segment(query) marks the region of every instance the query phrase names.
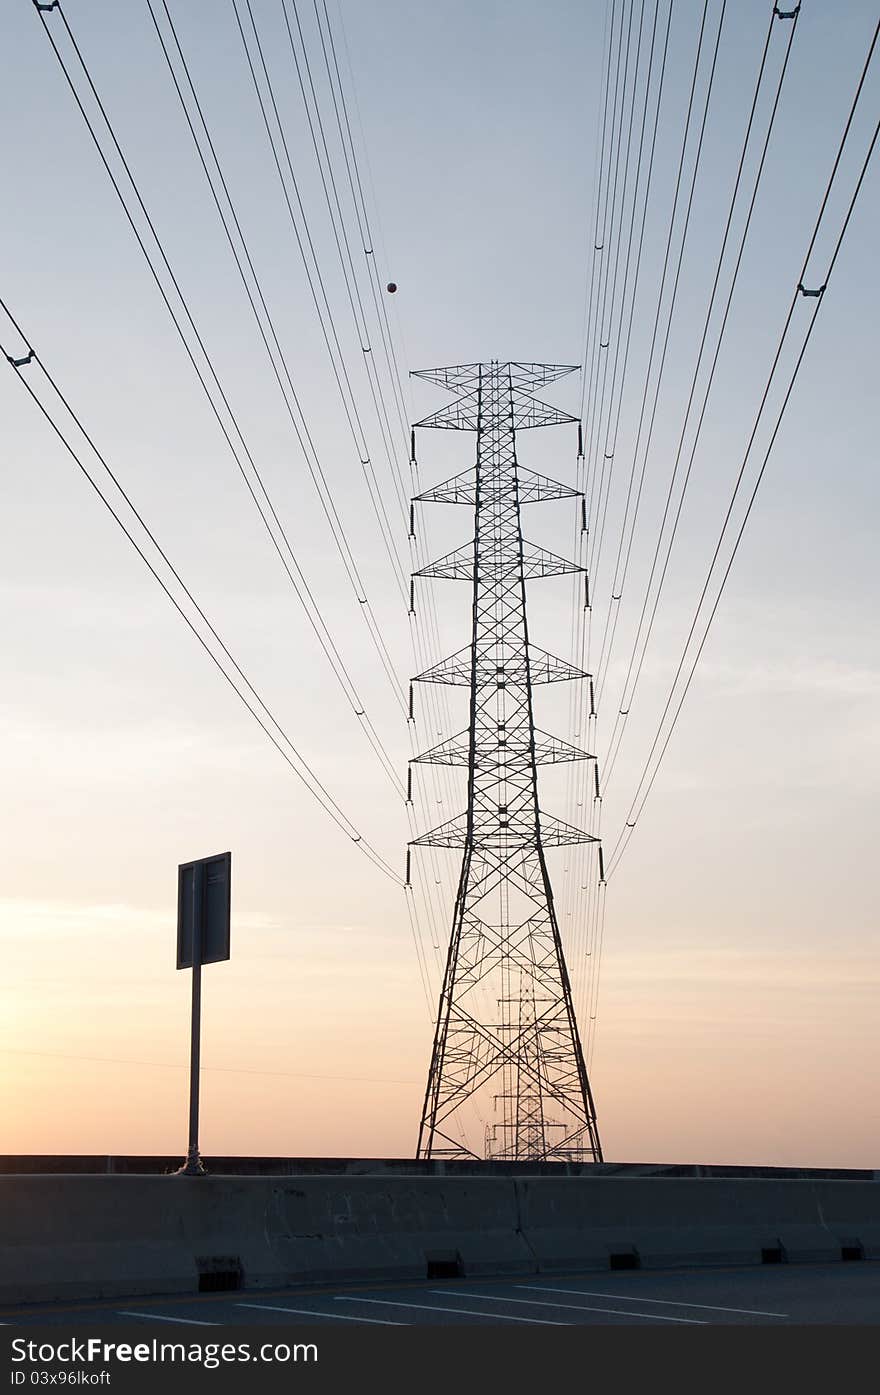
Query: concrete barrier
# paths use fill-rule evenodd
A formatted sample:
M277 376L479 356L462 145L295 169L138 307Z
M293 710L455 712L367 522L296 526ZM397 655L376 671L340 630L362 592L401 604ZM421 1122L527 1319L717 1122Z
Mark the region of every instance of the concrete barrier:
M168 1192L175 1179L117 1179L55 1176L0 1179L0 1302L33 1301L155 1292L190 1292L198 1287L198 1272L192 1247L187 1242L180 1206Z
M233 1178L33 1176L0 1178L0 1302L39 1301L90 1296L188 1291L219 1286L223 1276L239 1275L239 1284L254 1288L283 1285L294 1281L377 1277L422 1278L430 1273L527 1273L535 1267L517 1224L517 1199L510 1179L390 1178L371 1177Z
M880 1186L876 1182L660 1177L385 1176L205 1177L31 1175L0 1177L0 1300L5 1303L242 1287L263 1288L303 1281L418 1278L709 1264L841 1259L845 1249L850 1257L880 1258Z
M627 1179L609 1177L598 1179L583 1178L516 1180L520 1202L520 1224L541 1272L591 1265L598 1267L652 1267L699 1264L738 1264L840 1260L843 1248L861 1247L866 1257L877 1257L877 1224L880 1219L880 1189L875 1182L833 1182L663 1178Z
M353 1177L345 1179L303 1179L277 1188L279 1251L288 1270L315 1277L350 1276L379 1273L405 1277L426 1277L429 1263L472 1274L530 1271L532 1258L518 1229L515 1192L509 1180L498 1178L478 1179L411 1178L387 1179Z

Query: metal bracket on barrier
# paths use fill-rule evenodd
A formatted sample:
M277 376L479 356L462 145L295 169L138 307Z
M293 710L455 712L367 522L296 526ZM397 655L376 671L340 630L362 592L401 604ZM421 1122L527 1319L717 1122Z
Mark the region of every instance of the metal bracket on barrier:
M821 298L826 288L826 283L815 289L807 289L800 281L796 290L804 296L810 298Z
M793 10L785 11L780 10L778 6L774 5L773 16L782 20L791 20L796 18L799 13L800 7L799 3Z

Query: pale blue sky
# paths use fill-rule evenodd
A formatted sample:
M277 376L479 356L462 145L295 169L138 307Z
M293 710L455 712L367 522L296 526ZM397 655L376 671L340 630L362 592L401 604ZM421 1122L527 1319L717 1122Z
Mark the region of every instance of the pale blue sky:
M287 1080L279 1111L268 1078L230 1076L204 1115L207 1149L399 1153L411 1151L431 1032L402 899L321 816L229 693L90 493L9 370L0 375L5 496L0 526L4 765L0 892L9 1013L0 1048L57 1052L60 1058L9 1056L5 1088L18 1118L23 1079L35 1104L13 1135L15 1148L174 1149L182 1129L183 1072L62 1063L60 1055L175 1063L185 1047L186 983L172 972L175 867L182 858L233 848L237 921L232 964L212 970L206 996L206 1062L414 1084L326 1084L313 1100L304 1081ZM876 548L878 505L876 368L878 172L871 167L730 583L668 757L609 896L594 1078L600 1120L609 1156L877 1165L865 1063L876 1061L876 895L873 872L880 748ZM334 794L394 866L402 869L408 824L327 670L203 400L30 2L7 0L1 21L4 218L0 224L0 290L232 648ZM493 357L578 362L590 246L604 3L342 2L383 278L393 277L401 362L409 369ZM878 14L868 1L805 2L680 536L639 695L605 807L603 828L616 837L659 712L734 477ZM402 773L409 749L302 465L163 63L144 0L79 0L65 9L315 592ZM400 674L412 671L407 631L335 391L227 0L169 0L319 450ZM677 437L770 6L729 2L689 242L610 688L620 683ZM610 527L633 434L701 4L677 0ZM363 402L368 401L277 0L254 0L329 292ZM816 261L818 279L880 107L880 60L875 60ZM533 636L548 649L567 653L569 592L561 582L533 592ZM574 432L565 428L522 439L522 461L574 479ZM422 433L419 452L426 485L467 465L473 440ZM467 642L467 596L436 582L443 653ZM529 531L561 553L571 548L571 515L561 503L529 512ZM428 520L437 553L467 536L467 513L449 509ZM566 702L542 695L541 724L565 732ZM571 378L547 395L576 413L580 387ZM441 404L433 388L412 384L417 417ZM548 777L544 804L563 813L564 781ZM75 1118L52 1132L59 1102L80 1101ZM607 565L593 595L599 618L608 598ZM317 67L312 6L300 4ZM841 1083L853 1076L866 1084L854 1099Z

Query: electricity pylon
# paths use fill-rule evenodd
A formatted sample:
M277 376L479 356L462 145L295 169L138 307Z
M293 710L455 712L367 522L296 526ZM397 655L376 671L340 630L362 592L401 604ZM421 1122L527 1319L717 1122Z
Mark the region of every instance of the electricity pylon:
M536 728L533 711L533 684L588 678L587 673L530 644L526 610L526 581L585 570L522 538L522 504L578 496L578 491L517 465L516 432L577 420L532 396L533 391L574 370L567 366L493 362L422 371L414 375L456 393L456 399L416 425L476 431L476 467L416 496L416 501L466 504L475 507L475 540L423 568L416 576L466 579L473 585L472 644L417 676L414 681L464 685L470 688L469 729L414 758L418 761L468 768L467 812L414 840L413 845L464 849L417 1149L419 1157L477 1157L464 1139L476 1120L484 1129L486 1156L503 1159L601 1161L601 1148L544 849L594 841L587 833L538 810L538 764L594 759L583 751Z

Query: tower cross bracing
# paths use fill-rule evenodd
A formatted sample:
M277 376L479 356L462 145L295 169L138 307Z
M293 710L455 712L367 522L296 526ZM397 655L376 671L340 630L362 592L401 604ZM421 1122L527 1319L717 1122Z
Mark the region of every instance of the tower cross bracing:
M587 833L539 810L538 764L593 759L588 753L535 727L532 692L536 683L587 679L585 672L531 645L527 620L526 581L584 569L522 538L522 504L578 496L578 491L518 465L516 447L517 431L577 420L534 396L535 390L574 370L565 366L493 361L419 372L416 376L456 393L455 399L416 425L476 432L476 466L417 496L417 501L462 503L474 507L474 541L425 567L415 575L470 580L472 588L471 646L419 674L414 681L468 685L471 698L467 730L417 756L418 762L465 766L467 773L467 811L414 840L413 845L462 849L463 854L418 1141L419 1157L479 1156L464 1140L474 1115L485 1120L484 1155L502 1159L600 1161L602 1152L545 855L547 847L594 841Z

